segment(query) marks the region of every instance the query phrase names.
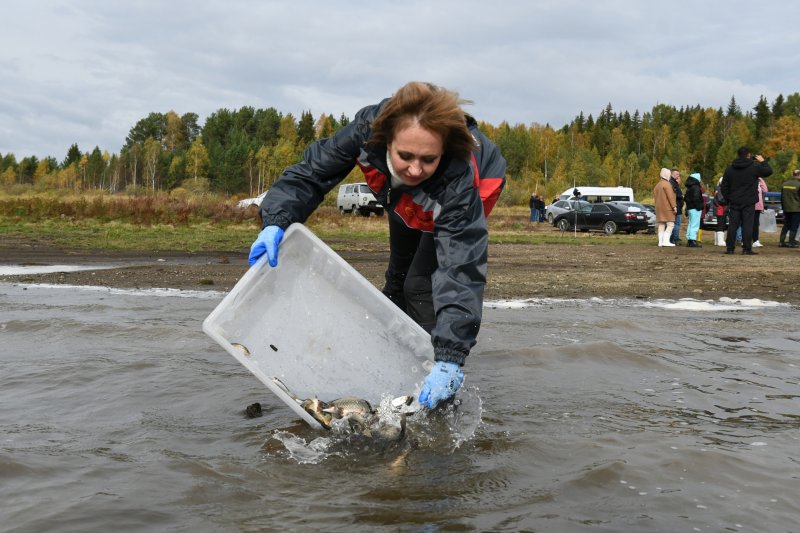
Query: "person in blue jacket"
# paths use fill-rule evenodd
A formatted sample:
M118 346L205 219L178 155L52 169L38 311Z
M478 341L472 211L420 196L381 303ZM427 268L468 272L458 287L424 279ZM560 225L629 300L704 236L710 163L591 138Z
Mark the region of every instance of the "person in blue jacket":
M688 223L686 231L687 247L703 247L697 240L700 228L703 209L704 205L703 192L700 173L691 173L685 182L686 188L683 196L686 214L688 219Z
M249 261L252 266L265 253L270 266L277 266L279 246L286 228L294 222L305 222L330 190L345 178L357 163L372 191L388 212L390 254L383 293L431 334L435 364L422 385L418 402L429 410L452 397L464 381L462 367L475 342L481 324L483 295L486 281L488 237L486 218L504 187L506 163L497 147L478 130L476 121L460 108L465 102L454 92L426 82L408 82L391 97L358 111L353 121L330 137L312 143L304 153L303 161L287 168L261 203L262 230L251 247Z

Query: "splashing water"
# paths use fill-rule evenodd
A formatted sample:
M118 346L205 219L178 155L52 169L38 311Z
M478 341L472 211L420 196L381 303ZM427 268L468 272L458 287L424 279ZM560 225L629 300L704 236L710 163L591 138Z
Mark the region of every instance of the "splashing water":
M420 411L416 402L408 408L411 412L406 418L406 435L398 442L366 437L353 430L346 419L335 420L331 429L320 436L321 430L308 429L299 433L283 429L275 430L270 438L280 442L290 458L300 464L317 464L331 457L361 457L365 454L383 455L405 451L408 447L433 449L438 453L451 453L473 437L481 424L482 404L477 388L462 387L453 403L433 412ZM380 424L400 426L402 411L392 405L393 397L384 396L376 410Z

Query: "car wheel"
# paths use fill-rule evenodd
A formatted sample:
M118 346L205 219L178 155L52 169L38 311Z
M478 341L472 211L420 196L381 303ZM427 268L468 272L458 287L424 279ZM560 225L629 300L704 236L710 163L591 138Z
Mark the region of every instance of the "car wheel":
M562 219L558 221L558 228L563 232L568 231L570 228L570 224L566 219Z
M358 209L356 205L352 205L351 208L350 212L351 216L356 216L358 213Z
M384 210L382 209L380 209L376 211L376 215L379 217L385 216L384 215Z
M611 235L617 232L617 225L614 221L608 220L610 221L606 221L603 227L604 232L608 235Z
M553 213L548 213L546 217L547 217L548 222L552 225L554 224L554 217Z
M346 213L343 206L340 206L339 209L340 214L343 215Z
M370 211L366 209L360 209L358 210L359 214L363 217L367 217L367 219L370 215Z

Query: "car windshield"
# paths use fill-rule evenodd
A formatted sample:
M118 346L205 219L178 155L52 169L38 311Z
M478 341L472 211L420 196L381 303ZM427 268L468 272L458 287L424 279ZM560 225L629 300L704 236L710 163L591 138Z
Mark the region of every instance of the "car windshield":
M371 193L371 191L368 186L369 185L363 184L359 186L359 192L362 193Z

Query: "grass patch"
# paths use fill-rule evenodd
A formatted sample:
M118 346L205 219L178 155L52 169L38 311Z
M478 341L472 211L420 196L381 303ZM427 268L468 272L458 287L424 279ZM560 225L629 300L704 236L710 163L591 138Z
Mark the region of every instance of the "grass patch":
M104 197L67 199L34 196L0 200L0 236L19 239L63 248L80 250L222 252L246 253L261 227L256 208L238 209L232 206L232 200L155 197L108 198ZM582 244L652 245L655 237L647 235L605 235L601 233L561 233L547 224L532 224L528 222L529 210L525 207L496 207L489 218L490 242L494 244ZM365 243L386 243L388 239L388 225L385 217L342 216L333 206L321 206L306 222L307 227L325 241L357 241Z

